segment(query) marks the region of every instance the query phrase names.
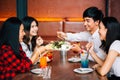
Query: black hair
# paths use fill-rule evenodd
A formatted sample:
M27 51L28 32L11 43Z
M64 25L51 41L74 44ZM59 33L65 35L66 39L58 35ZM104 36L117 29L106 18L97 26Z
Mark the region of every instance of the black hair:
M104 16L101 10L100 10L96 7L90 7L86 9L83 14L83 18L88 17L93 18L94 21L98 21L97 20L101 21L102 20Z
M20 54L19 49L20 45L19 38L19 33L20 25L23 23L16 17L11 17L7 19L3 24L1 29L0 40L0 47L5 44L6 45L12 46L11 47L13 50L16 56L19 57Z
M106 17L104 18L103 18L102 22L105 27L107 30L106 37L106 41L102 41L101 49L102 48L107 54L109 49L109 48L112 43L116 40L120 40L120 24L116 18L114 17Z
M30 32L31 24L34 20L35 21L37 25L35 26L38 26L38 22L35 18L28 16L27 16L22 19L22 20L24 27L25 32L26 34L23 39L23 42L27 44L27 45L30 50L29 44L28 44L30 40ZM36 45L36 37L38 36L33 36L31 41L32 47L32 51L33 51Z

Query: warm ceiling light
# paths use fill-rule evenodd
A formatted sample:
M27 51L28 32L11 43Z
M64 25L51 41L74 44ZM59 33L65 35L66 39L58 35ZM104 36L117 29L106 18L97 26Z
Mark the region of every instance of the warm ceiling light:
M63 21L63 18L35 18L39 21Z
M4 21L8 18L0 18L0 21Z
M78 22L81 21L79 22L83 21L83 18L68 18L68 21L74 21Z

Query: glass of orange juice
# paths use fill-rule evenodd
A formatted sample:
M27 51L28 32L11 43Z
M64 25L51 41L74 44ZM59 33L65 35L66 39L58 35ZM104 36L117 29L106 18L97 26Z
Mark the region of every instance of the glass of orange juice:
M47 58L44 56L40 58L40 66L41 68L45 68L47 65Z

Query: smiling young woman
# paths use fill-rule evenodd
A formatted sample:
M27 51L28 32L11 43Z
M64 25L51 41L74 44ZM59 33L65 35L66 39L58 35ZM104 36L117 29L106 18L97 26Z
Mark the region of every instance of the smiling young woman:
M102 65L96 66L96 69L98 73L102 76L105 76L109 71L111 76L111 77L108 78L111 80L120 80L120 68L119 70L120 64L120 24L117 20L116 18L112 17L105 17L100 24L99 31L100 37L102 41L102 43L101 48L106 52L107 56L105 60L104 60ZM90 53L94 58L94 59L98 59L96 58L95 58L94 51L92 47L93 46L95 45L92 45L90 49Z

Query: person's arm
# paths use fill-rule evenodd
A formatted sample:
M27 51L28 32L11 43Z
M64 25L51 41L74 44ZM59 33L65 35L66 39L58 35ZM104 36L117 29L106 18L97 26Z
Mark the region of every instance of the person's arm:
M104 60L102 59L101 58L101 54L103 53L96 53L94 50L94 43L93 42L89 42L86 46L87 50L88 50L90 55L89 56L88 58L93 61L93 58L95 62L96 61L99 65L103 65ZM104 57L103 55L102 57Z
M118 55L118 52L114 51L115 50L110 50L107 57L105 61L101 67L97 67L96 70L101 76L105 76L110 70L115 60Z
M33 64L37 62L36 61L41 57L44 56L47 52L48 51L52 49L50 45L49 44L45 46L41 46L35 47L35 49L31 58L31 60Z
M67 35L66 40L71 41L88 41L88 40L91 35L89 32L85 31L84 32L76 33L66 33L66 37Z
M102 65L106 57L106 53L100 48L101 42L100 37L98 33L95 34L93 34L89 39L89 43L85 46L88 47L90 54L88 58L93 61L95 61L100 65ZM90 50L90 48L91 46L92 48Z
M75 33L67 33L61 32L57 32L57 37L63 40L74 41L88 41L88 38L91 36L89 32L83 31L85 32Z
M66 33L62 32L63 31L58 31L57 33L57 37L63 40L65 40L67 37Z
M100 52L100 51L96 53L94 50L94 49L91 48L89 51L90 55L99 65L103 65L104 61L105 60L101 58L105 56L102 56L103 53Z
M73 44L71 50L77 52L81 51L80 50L80 46L76 45L78 44Z
M37 61L35 60L38 59L40 57L41 53L45 51L47 49L43 46L39 46L41 47L36 47L33 52L33 54L30 59L31 59L31 60L33 64Z
M41 38L41 36L38 36L36 40L36 45L33 51L31 57L33 61L36 62L38 58L39 59L39 56L42 53L39 51L40 47L41 47L41 49L43 49L44 50L44 47L43 46L41 46L43 44L44 41L43 41L43 39ZM35 56L37 59L34 58ZM34 54L34 57L33 57ZM40 54L39 53L40 53ZM33 58L32 57L33 57Z
M104 60L98 55L97 56L98 53L96 53L93 51L94 52L90 52L90 55L94 60L95 61L100 65L103 65ZM99 54L103 54L101 53L99 53Z

